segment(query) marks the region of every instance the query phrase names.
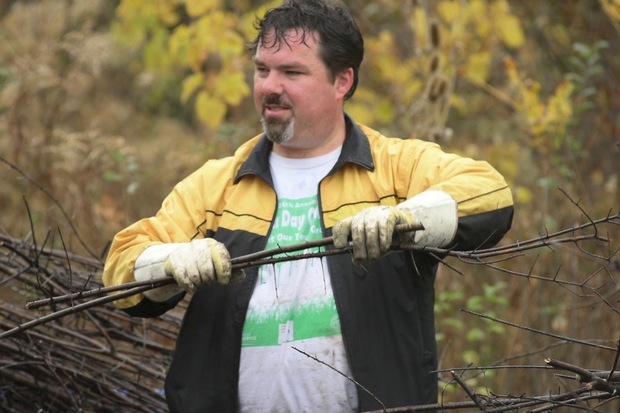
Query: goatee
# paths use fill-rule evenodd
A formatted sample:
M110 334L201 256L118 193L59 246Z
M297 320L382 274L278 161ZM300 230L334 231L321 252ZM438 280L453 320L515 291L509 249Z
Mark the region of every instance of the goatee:
M294 118L283 120L272 118L266 118L263 111L263 115L261 121L264 131L268 139L275 143L280 144L287 142L293 138L294 130ZM293 106L281 96L276 94L271 94L263 97L263 108L267 105L276 105L285 108L290 108Z
M261 120L262 125L267 138L274 143L280 144L285 143L291 140L293 136L294 130L294 119L290 119L283 121L278 120L274 119L267 119L263 116Z

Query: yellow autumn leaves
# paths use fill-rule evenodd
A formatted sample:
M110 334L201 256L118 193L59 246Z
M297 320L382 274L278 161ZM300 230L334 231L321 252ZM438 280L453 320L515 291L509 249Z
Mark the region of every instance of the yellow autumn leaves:
M557 85L554 92L545 102L541 96L541 86L539 82L529 79L524 79L519 73L515 61L508 57L505 61L506 72L515 91L513 101L514 107L524 118L534 140L535 148L547 152L555 148L548 146L549 140L544 138L551 136L565 134L567 125L573 116L571 96L574 90L574 86L570 81L566 80Z
M237 20L220 9L204 15L198 16L192 24L182 24L175 28L170 36L169 49L172 58L181 66L192 71L183 81L181 99L184 104L193 102L197 118L212 128L216 128L223 120L229 106L236 106L249 94L250 90L244 78L245 41L241 34L236 31Z
M181 103L193 106L197 118L212 129L216 129L223 121L229 109L236 106L251 93L245 77L248 62L245 47L252 25L254 13L242 15L224 10L221 0L161 0L145 2L138 0L123 0L117 10L118 22L114 25L113 30L117 38L129 45L142 49L142 59L145 69L163 73L174 71L185 73L181 86Z
M518 17L512 14L507 0L472 0L464 2L442 0L431 3L432 7L416 5L401 8L403 17L395 28L383 28L375 33L366 33L365 77L354 99L347 104L347 111L362 122L383 124L403 121L402 127L410 131L418 119L405 119L424 92L428 80L431 58L440 63L442 74L448 80L461 76L482 87L487 87L490 73L497 64L494 59L502 48L516 51L525 44L525 36ZM252 92L248 81L251 68L245 45L255 35L253 27L254 18L281 1L275 0L252 9L248 1L224 2L220 0L122 0L117 9L117 21L112 29L118 39L141 50L144 69L162 73L183 73L180 89L181 102L192 107L197 119L215 131L225 120L227 115ZM517 93L500 92L527 121L533 135L539 136L550 127L559 132L571 114L570 101L571 87L569 83L558 85L555 94L545 101L536 82L524 83L514 60L508 59L504 66L509 84L492 87L507 88ZM438 21L441 44L432 46L430 21ZM454 109L466 112L468 104L457 94L451 99ZM398 38L397 31L411 33L411 38ZM402 44L412 45L409 53L403 53ZM610 10L615 10L611 0L607 0Z

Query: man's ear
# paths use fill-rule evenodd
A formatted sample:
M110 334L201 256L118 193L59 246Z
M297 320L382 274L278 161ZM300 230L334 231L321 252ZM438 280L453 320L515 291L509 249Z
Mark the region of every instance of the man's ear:
M336 92L338 96L344 99L344 97L350 90L354 83L354 76L355 76L353 68L347 68L336 75L335 82Z

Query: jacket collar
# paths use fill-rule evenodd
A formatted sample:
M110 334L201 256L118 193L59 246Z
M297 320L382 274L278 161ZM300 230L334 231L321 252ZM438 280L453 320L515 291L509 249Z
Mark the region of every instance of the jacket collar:
M374 171L374 163L370 149L370 145L367 136L349 116L345 113L346 131L346 135L342 150L339 158L330 174L346 163L354 163L370 171ZM273 146L272 142L263 134L245 162L241 166L235 179L236 184L244 176L250 174L256 175L262 178L271 185L272 181L269 169L269 156Z

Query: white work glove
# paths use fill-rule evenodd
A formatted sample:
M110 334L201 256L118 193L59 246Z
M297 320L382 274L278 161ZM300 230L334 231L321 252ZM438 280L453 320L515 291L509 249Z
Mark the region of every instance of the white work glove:
M351 239L353 248L353 260L357 263L378 258L387 252L392 245L410 246L415 245L433 247L441 247L450 243L454 238L458 224L458 211L456 202L448 193L438 190L430 190L419 194L394 207L384 206L371 207L363 210L354 216L342 220L333 227L333 241L336 248L345 248ZM393 237L394 227L399 224L412 224L417 222L423 226L424 230L398 234L398 237Z
M332 232L334 247L339 248L347 247L351 238L353 250L353 261L359 263L378 258L386 253L392 244L395 225L401 224L413 224L417 222L414 217L409 211L401 210L391 206L376 206L367 208L353 216L339 221L334 227Z
M229 252L223 244L211 238L205 238L185 243L169 255L164 264L164 269L166 274L175 278L178 285L188 292L195 292L198 286L202 284L210 284L216 281L221 284L228 284L231 277L231 265Z
M214 282L221 284L228 284L231 279L241 279L245 276L242 270L235 271L233 275L229 252L223 244L211 238L206 238L184 243L159 244L149 247L137 258L134 268L134 276L137 281L160 279L169 276L173 277L177 284L158 288L146 291L144 295L153 301L162 302L179 293L182 289L188 292L195 292L198 286L202 284L210 284Z

